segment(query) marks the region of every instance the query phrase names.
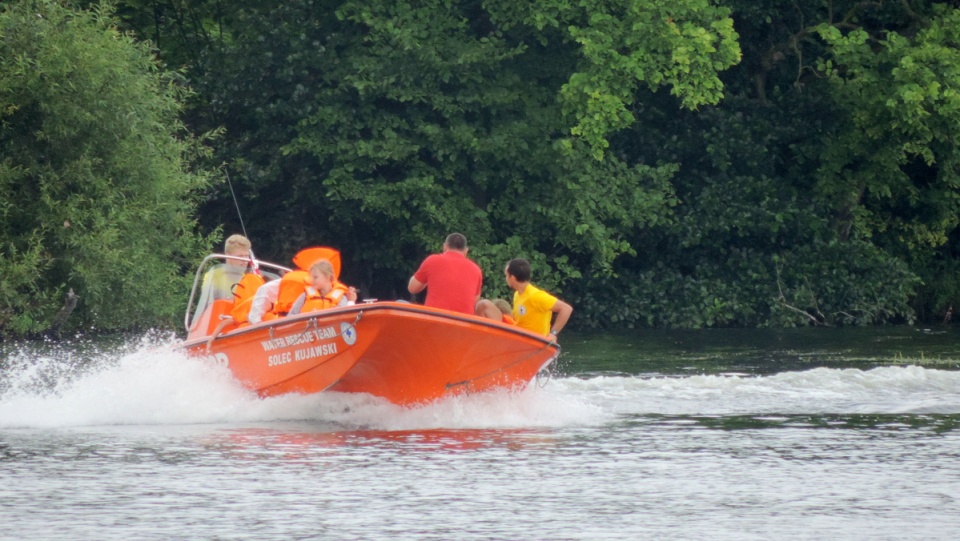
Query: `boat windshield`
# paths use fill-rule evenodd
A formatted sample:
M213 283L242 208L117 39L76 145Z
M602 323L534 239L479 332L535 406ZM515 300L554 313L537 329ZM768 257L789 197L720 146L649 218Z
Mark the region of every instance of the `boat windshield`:
M269 263L259 262L256 270L252 268L250 259L218 254L213 254L204 259L197 271L185 318L185 325L188 332L193 335L200 327L206 327L208 320L218 315L212 313L219 304L228 315L234 300L234 289L246 274L259 272L267 282L276 279L290 269Z
M203 278L200 295L194 315L193 323L197 321L197 316L201 313L216 300L233 300L233 289L240 281L247 272L247 267L239 266L229 262L215 265L206 272Z

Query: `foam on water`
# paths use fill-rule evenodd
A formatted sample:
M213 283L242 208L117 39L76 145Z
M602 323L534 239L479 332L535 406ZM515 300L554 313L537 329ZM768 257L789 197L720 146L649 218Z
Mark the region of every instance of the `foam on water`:
M960 372L926 368L918 366L887 366L867 370L822 368L763 376L700 375L683 377L592 377L588 379L567 378L557 381L557 391L581 397L592 396L602 410L625 414L704 415L781 414L809 414L838 413L843 414L960 413Z
M239 385L225 368L212 366L169 349L170 342L143 341L125 346L120 353L99 353L82 360L74 351L60 350L44 353L20 351L4 360L0 374L0 428L37 428L117 425L170 425L291 421L322 422L344 427L383 430L408 430L442 428L523 428L602 425L623 415L743 415L843 413L960 413L960 372L911 366L874 368L870 370L822 368L764 376L737 374L672 377L594 375L555 379L543 388L533 385L520 393L503 392L451 398L416 408L402 408L371 396L328 393L307 396L293 395L262 399Z
M55 351L51 353L19 352L6 360L7 367L0 371L0 428L39 428L118 425L249 423L280 421L315 421L353 427L387 430L403 430L441 428L498 428L563 426L596 423L606 417L600 407L542 390L534 385L519 393L504 392L451 398L420 407L402 408L372 396L329 393L261 398L238 383L226 368L213 366L170 349L168 344L144 343L121 354L100 354L81 362L72 351Z

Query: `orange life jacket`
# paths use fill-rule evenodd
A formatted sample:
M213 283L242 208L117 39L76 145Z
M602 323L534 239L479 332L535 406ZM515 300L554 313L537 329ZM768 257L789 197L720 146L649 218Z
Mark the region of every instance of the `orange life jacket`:
M273 319L284 316L289 312L292 306L300 296L306 291L306 287L310 282L309 274L305 271L299 270L295 270L287 273L281 277L278 292L278 298L270 312L264 316L264 320Z
M293 257L293 263L301 270L309 271L312 264L321 259L327 259L333 268L335 278L339 277L341 266L340 252L334 248L324 247L310 247L302 250Z
M502 314L502 322L506 324L514 325L517 323L516 322L510 315L506 314Z
M332 290L323 296L319 291L311 287L307 289L307 298L300 312L303 313L337 307L348 291L348 287L338 281L335 281Z
M258 288L265 283L264 277L251 273L247 273L243 277L233 288L234 304L231 315L237 324L242 324L247 323L249 314L254 296Z

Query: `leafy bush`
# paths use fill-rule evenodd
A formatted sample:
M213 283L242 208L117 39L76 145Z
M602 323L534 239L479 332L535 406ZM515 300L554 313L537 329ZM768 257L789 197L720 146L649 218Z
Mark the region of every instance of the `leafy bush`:
M191 161L203 154L202 147L177 120L186 94L174 74L159 70L148 47L115 30L106 11L72 10L53 0L25 0L5 4L0 13L0 195L0 328L0 335L24 335L48 331L70 289L80 298L68 325L116 329L175 322L187 287L181 275L207 249L208 241L195 232L194 216L198 192L208 184L208 175L191 167Z

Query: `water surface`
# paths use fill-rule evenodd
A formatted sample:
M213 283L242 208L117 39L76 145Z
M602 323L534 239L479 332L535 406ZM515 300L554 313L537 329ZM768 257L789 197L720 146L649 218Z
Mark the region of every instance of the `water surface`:
M944 539L960 536L960 346L955 329L896 328L759 331L639 332L562 336L562 361L553 378L524 391L463 397L406 410L368 397L331 394L260 399L236 385L227 373L158 348L164 338L38 346L2 345L0 369L0 539Z

